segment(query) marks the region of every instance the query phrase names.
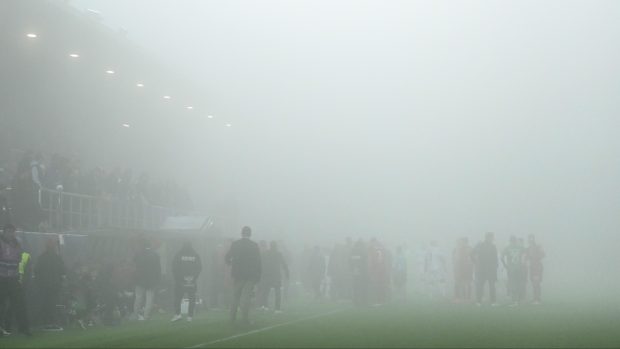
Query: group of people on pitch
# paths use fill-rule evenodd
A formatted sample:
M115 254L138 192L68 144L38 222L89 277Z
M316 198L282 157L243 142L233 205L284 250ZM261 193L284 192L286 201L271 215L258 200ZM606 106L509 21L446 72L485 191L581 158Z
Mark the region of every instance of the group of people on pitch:
M542 246L537 243L533 235L529 235L527 247L522 239L512 236L508 245L499 253L494 241L494 233L487 233L484 240L474 247L470 247L466 238L461 238L453 252L454 272L454 292L456 301L469 301L472 297L471 291L473 282L475 286L475 299L477 306L482 304L485 287L488 283L490 301L492 305L497 305L496 286L498 279L498 270L501 264L506 271L508 296L512 299L511 305L515 306L525 302L528 274L533 293L533 304L539 304L541 300L541 287L543 272L543 265L542 260L546 256Z

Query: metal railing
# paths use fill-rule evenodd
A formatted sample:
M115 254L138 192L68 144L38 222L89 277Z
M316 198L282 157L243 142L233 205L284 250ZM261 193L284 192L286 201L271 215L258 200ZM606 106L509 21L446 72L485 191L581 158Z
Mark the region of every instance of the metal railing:
M167 217L182 215L187 213L180 210L153 205L137 200L127 200L99 197L81 194L45 189L39 189L39 205L45 214L50 227L61 231L74 230L88 230L108 228L139 229L156 229L160 227Z

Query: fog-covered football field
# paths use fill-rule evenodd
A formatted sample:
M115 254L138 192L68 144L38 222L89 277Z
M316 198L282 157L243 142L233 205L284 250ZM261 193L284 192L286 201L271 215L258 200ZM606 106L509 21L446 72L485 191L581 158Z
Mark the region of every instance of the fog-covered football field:
M159 314L149 322L130 322L118 327L95 327L87 329L69 328L63 332L47 333L36 331L31 339L14 335L0 339L0 347L159 347L164 348L179 347L590 347L620 347L620 309L618 305L603 302L573 303L549 302L538 306L530 305L514 308L503 305L498 307L450 304L419 300L402 303L394 303L379 307L355 308L346 303L306 302L290 305L284 314L274 314L270 312L254 311L254 326L249 330L233 329L228 322L227 314L225 310L203 311L190 323L184 321L170 324L168 314Z

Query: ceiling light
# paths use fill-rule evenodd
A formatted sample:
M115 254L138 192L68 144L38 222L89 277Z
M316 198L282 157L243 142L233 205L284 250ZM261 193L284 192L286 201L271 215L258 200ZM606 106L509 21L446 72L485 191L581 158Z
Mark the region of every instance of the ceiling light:
M233 126L231 125L233 124L228 123L224 126L229 127Z
M139 83L136 84L137 87L144 87L144 84L139 82Z
M186 109L191 110L193 109L193 106L186 106Z
M124 123L121 125L126 128L130 128L130 124Z
M167 95L164 95L163 98L168 100L171 99L171 96Z
M69 57L74 58L79 58L80 56L80 55L76 53L73 53L69 54Z
M116 73L115 72L114 70L113 70L106 70L106 73L111 75Z
M208 115L207 118L212 119L215 117L212 115Z

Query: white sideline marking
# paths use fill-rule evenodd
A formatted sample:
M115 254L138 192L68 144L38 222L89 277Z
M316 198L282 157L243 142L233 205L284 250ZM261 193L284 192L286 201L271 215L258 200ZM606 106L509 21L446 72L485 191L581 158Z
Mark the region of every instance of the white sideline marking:
M250 335L267 331L280 327L287 326L296 323L331 315L343 311L343 309L339 309L325 313L315 315L303 318L282 323L258 329L246 332L223 338L199 344L192 346L186 348L188 349L199 348L231 340Z

